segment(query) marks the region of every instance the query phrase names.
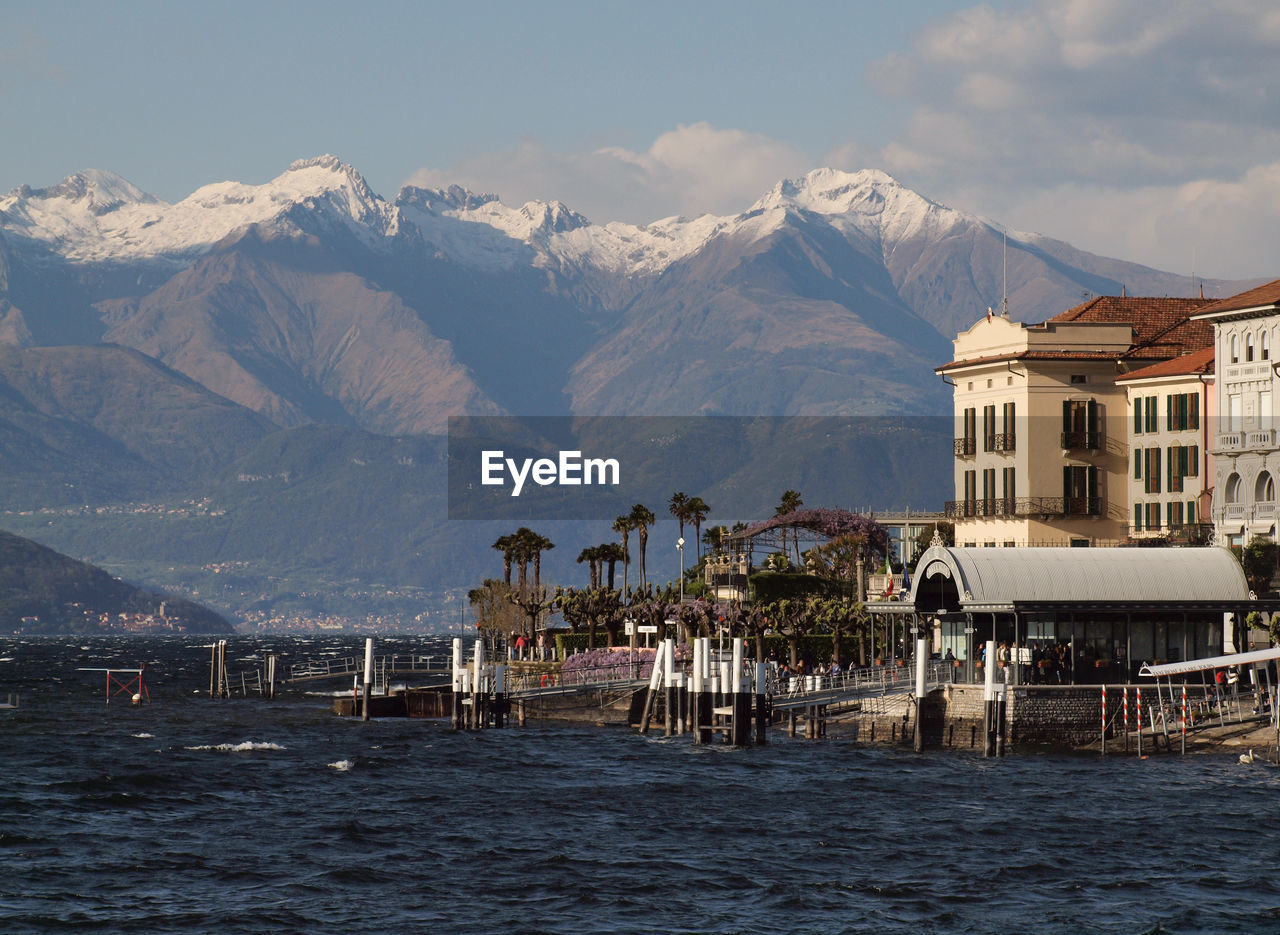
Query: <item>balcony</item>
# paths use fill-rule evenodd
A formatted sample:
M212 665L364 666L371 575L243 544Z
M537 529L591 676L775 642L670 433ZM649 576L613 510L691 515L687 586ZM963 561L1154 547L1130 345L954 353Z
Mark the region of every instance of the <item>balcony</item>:
M1102 433L1098 431L1074 431L1072 432L1062 432L1061 437L1061 447L1063 451L1080 450L1098 451L1102 448Z
M972 457L976 452L976 439L971 437L966 438L954 438L954 454L958 458Z
M986 450L992 452L1011 452L1015 450L1015 435L1012 433L1002 433L986 436Z
M948 519L967 518L1037 518L1061 517L1065 515L1088 515L1095 516L1101 514L1101 498L1019 497L949 501L945 503L945 514Z
M1225 451L1242 450L1245 446L1245 433L1238 431L1236 432L1221 433L1216 436L1216 451Z
M1249 449L1253 450L1262 449L1274 449L1277 447L1276 442L1276 431L1273 429L1264 429L1260 430L1249 431L1246 433L1245 446Z

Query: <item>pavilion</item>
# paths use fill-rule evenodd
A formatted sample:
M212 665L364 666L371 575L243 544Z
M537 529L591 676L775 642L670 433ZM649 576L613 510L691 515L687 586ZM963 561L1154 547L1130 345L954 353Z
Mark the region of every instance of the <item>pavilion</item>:
M935 647L963 662L957 673L964 681L973 681L985 641L1008 642L1012 648L1009 680L1018 683L1037 681L1030 662L1046 650L1065 645L1070 662L1062 680L1077 683L1135 681L1143 663L1158 664L1219 655L1242 647L1241 631L1248 611L1280 612L1280 601L1254 599L1237 558L1226 548L957 548L934 544L918 559L909 591L898 601L870 602L867 609L900 651L912 645L908 634L933 633Z

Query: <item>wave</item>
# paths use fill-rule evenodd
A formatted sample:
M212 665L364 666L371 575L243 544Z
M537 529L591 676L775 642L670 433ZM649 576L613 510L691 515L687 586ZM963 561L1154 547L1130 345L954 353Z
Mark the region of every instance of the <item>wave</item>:
M352 769L354 765L353 761L347 759L343 759L327 764L328 766L338 771L348 771Z
M243 752L262 750L286 750L284 746L271 742L263 742L246 741L236 744L224 743L220 744L188 746L184 749L195 751Z

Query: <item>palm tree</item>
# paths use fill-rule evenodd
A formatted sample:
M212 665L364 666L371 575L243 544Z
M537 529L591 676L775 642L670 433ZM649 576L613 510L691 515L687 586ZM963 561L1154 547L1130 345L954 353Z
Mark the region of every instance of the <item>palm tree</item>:
M625 599L629 591L628 584L629 560L628 541L629 531L634 528L630 515L622 515L617 518L612 525L612 529L621 534L621 547L623 552L624 572L623 595Z
M512 565L516 547L516 539L514 535L509 534L498 538L491 547L502 552L504 561L504 581L506 585L511 586Z
M610 590L614 590L616 564L621 561L625 563L627 557L625 549L617 543L611 542L598 545L599 554L598 559L601 569L601 577L603 577L603 564L608 563L608 570L607 585Z
M633 526L637 530L639 539L639 570L640 586L643 591L647 583L646 572L646 553L648 533L648 527L656 522L656 517L654 513L642 504L637 503L633 507L629 516Z
M589 573L590 587L594 589L600 586L601 545L583 548L575 561L580 564L585 562L589 564Z
M696 496L689 498L685 505L686 520L694 525L695 531L696 561L700 559L700 548L701 524L709 514L710 508L701 497Z
M529 544L532 553L534 569L534 586L536 592L540 587L540 571L541 553L555 549L555 544L545 536L533 532Z
M689 499L685 493L678 491L673 493L669 501L669 513L677 519L679 524L679 537L683 540L684 534L684 527L688 516L687 507Z

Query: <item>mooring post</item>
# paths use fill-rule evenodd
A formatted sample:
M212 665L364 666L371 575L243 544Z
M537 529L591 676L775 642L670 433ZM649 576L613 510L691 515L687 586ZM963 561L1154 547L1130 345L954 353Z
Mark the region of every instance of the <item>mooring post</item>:
M664 735L668 737L673 736L675 732L676 710L676 694L674 674L674 642L670 637L663 641L662 652L665 686L665 724Z
M756 723L755 738L756 744L762 746L766 744L767 736L767 663L757 661L755 669Z
M650 720L665 667L665 647L660 647L654 658L640 725L640 733L644 734L648 732Z
M494 727L500 729L504 727L505 719L505 708L507 692L506 681L507 669L505 665L496 664L494 671Z
M1107 717L1107 688L1104 683L1101 687L1101 755L1106 756L1106 739Z
M473 672L471 682L471 725L475 730L485 726L481 714L482 697L485 692L483 677L484 653L484 645L482 639L477 638L474 642L473 663Z
M693 640L692 648L693 654L690 691L691 695L690 708L693 714L694 726L694 744L699 745L705 744L706 736L703 731L702 702L704 687L704 678L702 658L707 646L702 637Z
M1135 703L1137 714L1137 725L1138 729L1137 738L1137 754L1140 760L1143 754L1143 722L1141 685L1135 686Z
M455 637L452 642L452 728L458 731L462 726L463 663L462 639Z
M744 746L749 743L750 731L750 710L749 697L744 684L744 639L736 636L733 640L731 689L732 695L732 710L731 739L734 746Z
M1128 685L1122 686L1122 714L1124 738L1123 751L1126 755L1129 751L1129 700Z
M922 726L925 696L927 688L927 641L924 637L916 641L916 683L915 752L920 753L924 751L924 736Z
M373 674L373 637L366 638L364 663L363 684L362 719L367 722L370 718L370 703Z
M996 755L995 730L995 691L994 678L996 654L996 644L994 640L986 641L985 661L984 670L985 674L984 693L984 726L985 730L984 757L990 757Z

